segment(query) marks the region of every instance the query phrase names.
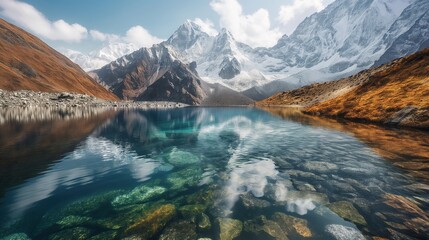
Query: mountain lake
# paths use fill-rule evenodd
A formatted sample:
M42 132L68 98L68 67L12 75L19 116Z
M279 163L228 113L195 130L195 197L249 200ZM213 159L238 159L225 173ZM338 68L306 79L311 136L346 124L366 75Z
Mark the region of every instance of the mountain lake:
M74 109L66 110L1 110L0 119L0 239L274 239L429 239L429 132L409 129L399 129L313 117L301 114L299 109L277 108L214 108L191 107L177 109L117 110Z

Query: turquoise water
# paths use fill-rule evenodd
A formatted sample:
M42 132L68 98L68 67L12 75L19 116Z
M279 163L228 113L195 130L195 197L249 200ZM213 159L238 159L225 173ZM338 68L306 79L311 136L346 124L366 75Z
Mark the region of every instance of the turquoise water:
M8 120L2 123L0 138L0 239L123 239L129 237L133 239L312 239L363 239L372 237L428 239L429 185L425 175L429 159L424 151L429 145L429 135L418 131L420 141L415 152L421 152L418 161L424 167L416 167L411 171L397 166L387 147L383 150L347 131L337 130L344 125L339 123L333 127L295 113L281 117L266 111L250 108L187 108L166 110L131 110L96 114L80 118L25 121ZM392 148L401 141L396 130L376 128L391 137ZM417 161L415 157L403 154L404 162Z

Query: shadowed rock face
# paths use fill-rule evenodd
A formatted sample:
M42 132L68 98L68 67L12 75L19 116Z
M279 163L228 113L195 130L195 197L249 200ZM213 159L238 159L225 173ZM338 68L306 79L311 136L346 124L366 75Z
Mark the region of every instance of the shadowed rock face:
M203 81L198 75L196 62L185 64L178 60L176 54L166 45L160 44L149 48L143 48L129 55L123 57L98 70L92 72L91 75L98 81L108 86L120 99L146 101L171 101L194 105L248 105L254 101L239 93L219 84L210 84Z
M174 101L194 105L199 104L206 95L201 86L201 80L198 76L195 70L195 62L188 65L184 64L177 60L175 54L167 47L163 45L157 45L151 48L143 48L131 54L125 56L113 62L98 70L92 72L91 75L98 81L110 87L115 94L122 99L129 100L156 101Z
M138 97L138 100L147 101L156 101L171 100L192 105L200 104L202 100L207 96L201 86L201 81L196 74L194 74L188 66L178 61L175 61L172 66L171 70L169 70L160 78L153 84L147 88L147 89L143 94Z
M225 58L221 64L221 69L219 73L219 76L224 79L231 79L238 75L241 71L241 67L240 64L236 58L228 59L230 58Z
M0 79L0 89L9 90L29 90L47 92L72 92L85 94L108 100L118 100L116 96L92 80L81 68L34 36L15 26L1 19L0 20Z

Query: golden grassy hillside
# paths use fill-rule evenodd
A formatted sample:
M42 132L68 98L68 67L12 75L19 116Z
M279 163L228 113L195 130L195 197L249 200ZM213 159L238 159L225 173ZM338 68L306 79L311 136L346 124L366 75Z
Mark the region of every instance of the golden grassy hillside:
M29 90L47 92L72 92L85 94L108 100L119 100L116 96L95 82L77 65L53 49L36 37L13 25L0 18L0 89L9 90Z
M345 118L355 120L423 128L429 128L429 48L407 57L395 60L389 64L363 71L351 77L331 82L315 84L291 91L281 93L259 102L259 106L286 105L298 105L305 106L304 112L311 114Z
M305 110L308 113L339 117L350 119L384 123L398 123L399 125L416 127L429 128L429 49L427 49L394 62L390 64L377 69L370 75L368 80L362 85L345 94L329 100L314 104ZM381 69L381 71L375 71Z

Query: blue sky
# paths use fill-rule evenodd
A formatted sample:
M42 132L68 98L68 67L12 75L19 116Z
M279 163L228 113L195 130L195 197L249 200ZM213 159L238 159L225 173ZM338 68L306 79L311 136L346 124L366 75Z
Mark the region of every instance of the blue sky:
M297 24L307 16L322 9L333 0L195 0L173 0L79 0L67 1L41 0L0 0L0 16L5 19L31 32L56 48L70 48L85 52L89 51L107 41L136 41L142 46L148 46L168 38L186 19L197 20L208 28L218 30L223 27L227 28L240 41L255 47L273 45L284 34L290 34Z

